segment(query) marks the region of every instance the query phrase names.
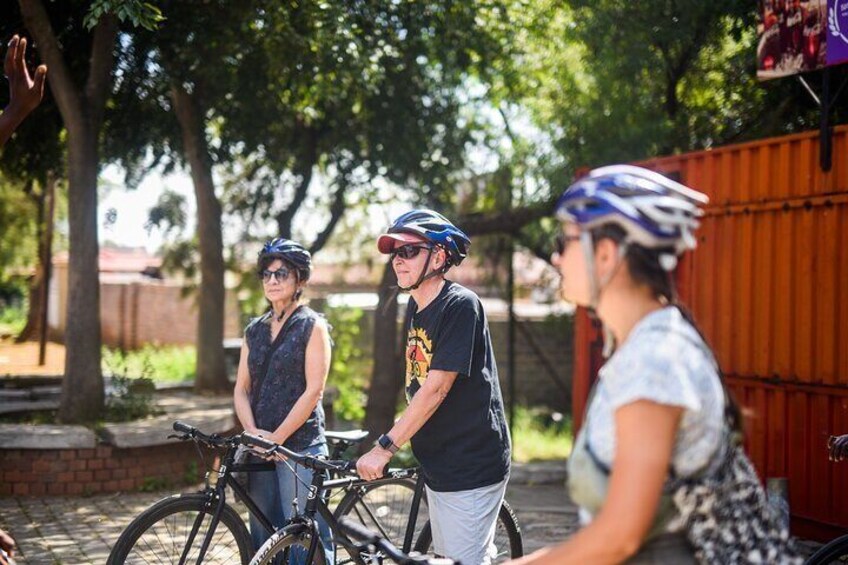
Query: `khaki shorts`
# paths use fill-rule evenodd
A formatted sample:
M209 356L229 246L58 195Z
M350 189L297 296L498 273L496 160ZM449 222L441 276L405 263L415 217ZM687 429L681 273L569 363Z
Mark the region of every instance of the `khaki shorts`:
M436 554L459 561L464 565L489 565L495 552L493 543L498 513L503 500L508 478L496 484L471 490L452 492L437 492L427 488L427 500L433 537L433 547Z

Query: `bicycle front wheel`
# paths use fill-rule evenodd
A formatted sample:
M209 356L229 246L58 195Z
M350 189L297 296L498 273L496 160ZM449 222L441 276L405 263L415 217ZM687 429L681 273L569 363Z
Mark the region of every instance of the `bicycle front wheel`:
M159 501L134 519L119 537L108 558L107 565L165 563L197 563L201 547L211 523L214 506L209 506L206 495L199 493L174 496ZM212 565L235 563L248 564L252 553L252 542L245 524L232 507L225 505L210 543L201 562Z
M257 551L250 565L288 564L292 563L305 564L312 538L312 531L302 524L294 524L283 528L274 533ZM317 546L310 564L315 565L326 565L325 554L319 538L316 542Z
M805 561L805 565L820 565L839 564L848 562L848 535L844 535L829 542L821 547Z
M523 543L516 516L510 505L504 500L499 511L495 530L494 545L495 552L490 563L502 563L524 555ZM428 520L415 546L415 550L424 554L429 554L432 550L432 534L430 522Z

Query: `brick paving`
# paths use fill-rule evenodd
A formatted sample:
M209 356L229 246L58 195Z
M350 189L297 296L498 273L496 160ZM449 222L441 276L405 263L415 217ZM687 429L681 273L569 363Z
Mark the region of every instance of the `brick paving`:
M14 536L19 546L17 562L21 565L54 565L101 564L105 562L112 545L131 520L158 499L172 493L168 492L117 494L82 497L24 497L0 499L0 525ZM510 485L507 497L517 513L522 530L526 550L531 551L566 537L576 526L576 510L566 497L564 487L557 485Z

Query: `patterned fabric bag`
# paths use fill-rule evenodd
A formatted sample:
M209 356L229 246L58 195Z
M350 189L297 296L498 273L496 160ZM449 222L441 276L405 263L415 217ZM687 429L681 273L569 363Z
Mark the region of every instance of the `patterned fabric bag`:
M767 502L766 496L755 471L740 442L732 437L737 434L728 434L728 448L718 468L703 476L680 480L672 492L672 497L680 515L688 539L695 550L695 556L699 563L728 565L735 564L801 564L802 560L789 533Z

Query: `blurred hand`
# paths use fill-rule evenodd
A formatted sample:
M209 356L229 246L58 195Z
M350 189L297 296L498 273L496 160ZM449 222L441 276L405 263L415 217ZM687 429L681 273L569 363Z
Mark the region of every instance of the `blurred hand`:
M14 556L15 543L12 537L0 528L0 548L9 558L13 558ZM2 553L0 553L0 565L4 565L7 563L13 563L12 561L8 561L4 558Z
M47 70L46 65L41 65L36 69L34 79L30 77L25 61L25 55L27 40L15 34L9 42L4 64L4 72L9 82L9 103L5 111L14 114L17 118L22 119L38 106L42 99Z
M249 433L263 438L280 445L286 440L275 437L274 433L258 428ZM273 461L285 461L287 458L283 455L279 453L273 453L275 454L269 455L260 454L266 459Z
M848 455L848 435L843 435L839 436L830 436L827 443L827 447L829 452L829 459L836 462L844 460Z

